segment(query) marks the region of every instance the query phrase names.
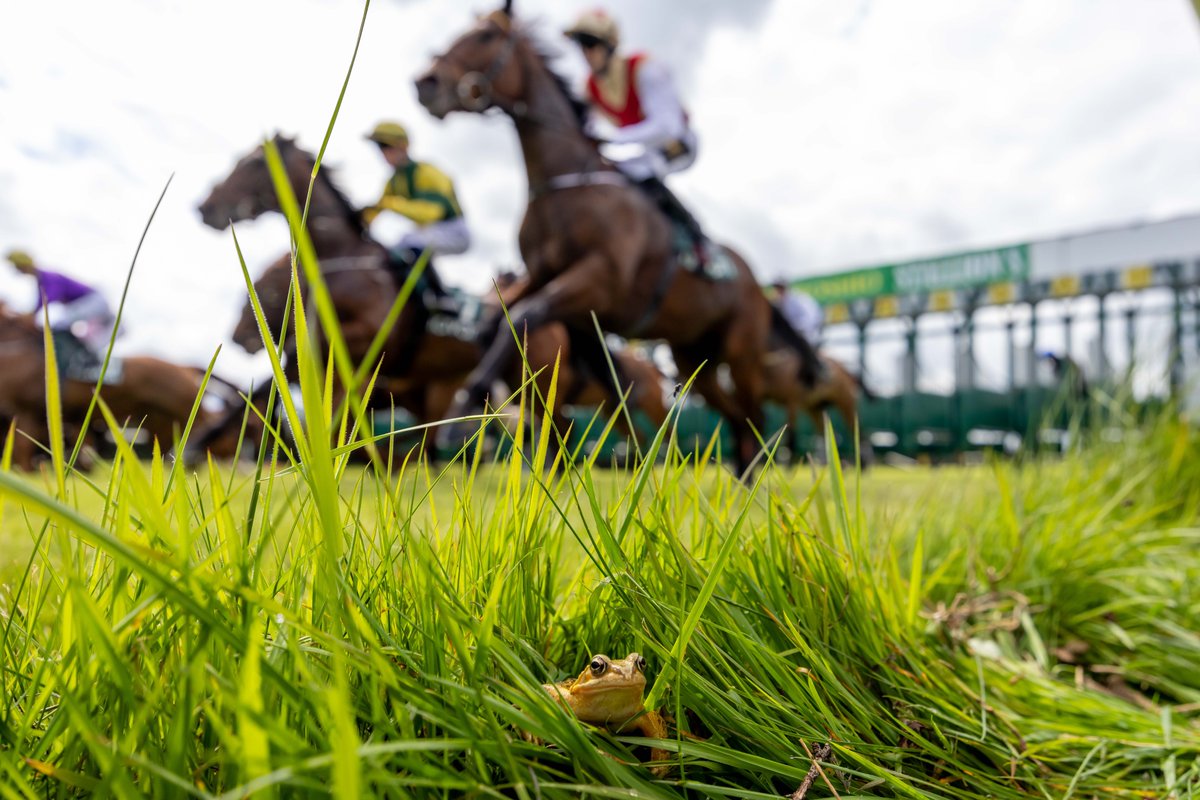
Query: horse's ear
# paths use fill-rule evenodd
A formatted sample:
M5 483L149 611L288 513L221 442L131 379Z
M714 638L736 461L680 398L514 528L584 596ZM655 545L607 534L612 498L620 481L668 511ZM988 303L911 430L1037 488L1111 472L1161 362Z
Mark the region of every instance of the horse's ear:
M513 0L505 0L502 10L505 15L511 17L512 13Z

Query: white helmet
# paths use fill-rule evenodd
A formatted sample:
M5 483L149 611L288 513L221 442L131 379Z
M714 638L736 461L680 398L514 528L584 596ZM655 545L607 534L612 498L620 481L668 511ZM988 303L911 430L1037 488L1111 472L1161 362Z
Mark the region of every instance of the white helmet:
M608 13L601 9L596 9L582 13L573 25L563 32L569 38L577 40L583 37L593 38L606 44L614 50L619 44L619 29L617 23Z

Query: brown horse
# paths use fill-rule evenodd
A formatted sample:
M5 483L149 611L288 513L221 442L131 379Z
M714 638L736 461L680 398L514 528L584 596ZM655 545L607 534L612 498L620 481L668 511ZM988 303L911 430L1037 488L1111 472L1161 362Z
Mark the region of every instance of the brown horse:
M119 380L107 380L100 390L100 396L118 422L128 430L139 429L155 439L164 450L169 449L175 436L182 432L202 385L202 373L155 358L143 356L124 358ZM14 465L26 469L32 468L38 451L29 439L47 443L45 363L42 334L29 315L16 315L0 310L0 414L9 417L26 436L20 437L14 451ZM79 433L95 388L88 381L64 380L60 389L65 433L72 438ZM206 404L199 409L195 425L202 429L219 415ZM102 416L97 412L93 415L92 432L103 432L106 428Z
M419 348L438 352L442 370L435 375L426 369L417 370L404 377L382 376L373 404L377 408L388 408L392 403L411 412L421 424L445 418L456 393L486 351L484 345L476 340L464 342L432 331L424 331ZM544 398L549 388L550 369L556 357L561 358L553 419L563 432L567 423L562 406L612 407L611 375L606 371L598 375L591 365L582 365L571 358L570 341L564 326L556 324L537 329L528 339L525 356L532 368L544 368L538 384ZM651 362L628 349L614 353L617 371L631 390L627 401L632 411L640 411L655 428L664 422L667 414L661 391L662 375ZM254 282L264 316L275 333L281 328L291 271L289 258L274 263ZM232 457L243 415L230 413L223 423L208 433L208 450ZM263 345L251 304L247 301L232 338L250 352L257 352ZM493 317L500 317L506 294L520 288L518 283L503 280L498 285L500 292L485 293L483 304ZM511 388L519 384L522 366L516 360L502 376ZM261 433L261 421L253 419L249 421L248 434ZM626 433L635 436L622 416L617 423ZM418 348L401 336L400 347ZM427 441L427 455L433 455L431 436Z
M695 381L696 390L728 421L737 442L737 465L744 475L758 450L755 429L762 431L763 363L769 334L778 321L746 262L732 250L725 251L737 270L733 280L719 281L675 266L670 223L649 198L602 158L596 142L583 133L583 112L531 37L513 21L510 0L503 10L488 14L452 44L416 82L420 102L438 119L456 111L480 112L497 108L513 120L525 158L530 198L518 240L530 278L511 315L518 329L533 330L549 322L567 323L574 343L594 347L593 312L604 330L630 338L663 339L670 345L681 375L690 375L707 362ZM469 402L478 404L512 351L511 336L498 335L483 362L468 380ZM729 393L718 382L717 363L727 364L734 387ZM802 340L794 346L813 352Z
M291 287L291 257L288 253L268 266L253 284L269 329L277 340L283 328L287 296ZM265 347L251 301L247 300L230 338L250 354L255 354ZM294 340L290 337L284 345L284 351L294 357ZM301 289L305 289L306 281L301 277Z
M367 354L374 337L382 327L398 290L391 274L385 270L386 249L368 236L358 209L338 190L323 168L313 186L307 229L321 263L321 269L350 358L357 366ZM268 168L264 148L259 146L238 161L232 172L214 187L198 209L205 224L218 229L281 209ZM299 199L307 196L315 159L290 139L277 135L274 139L293 191ZM277 318L270 320L275 336L283 323L283 301L290 278L290 259L285 255L275 264L279 297ZM403 317L385 345L382 368L385 372L403 355L394 342L405 321ZM238 325L239 342L248 348L260 347L254 326ZM284 352L294 352L286 342Z
M398 294L398 285L385 267L387 256L383 247L368 236L358 214L322 168L315 183L307 224L353 360L360 360ZM430 315L418 291L408 302L387 339L375 407L388 407L393 401L413 412L422 423L443 419L453 393L478 364L486 349L477 340L440 333L426 327ZM261 146L239 160L232 173L216 186L199 209L205 223L217 228L270 211L280 211ZM577 393L583 379L568 347L567 331L561 329L532 332L525 356L532 369L540 370L537 380L542 397L548 397L553 364L562 353L554 419L561 424L563 398ZM289 255L274 262L254 283L269 328L277 338L282 327L291 272ZM305 195L315 159L289 139L277 136L275 140L297 196ZM658 387L635 387L629 404L642 409L657 426L666 418ZM234 331L233 339L252 353L264 346L249 301ZM522 363L510 356L498 376L514 387L520 384ZM635 364L630 377L647 375ZM226 426L242 420L240 414L228 418ZM608 373L593 369L602 380ZM505 328L504 334L511 342L513 334ZM509 291L519 291L524 284L519 283Z
M797 354L789 349L776 349L768 354L765 362L766 386L765 397L784 407L789 436L795 437L799 412L808 413L818 437L824 433L824 413L831 408L838 410L849 433L854 436L858 423L857 409L860 395L871 396L859 379L848 371L843 364L827 355L820 355L824 368L820 379L814 387L807 386L797 378ZM860 452L864 466L873 460L873 451L864 431L858 430Z

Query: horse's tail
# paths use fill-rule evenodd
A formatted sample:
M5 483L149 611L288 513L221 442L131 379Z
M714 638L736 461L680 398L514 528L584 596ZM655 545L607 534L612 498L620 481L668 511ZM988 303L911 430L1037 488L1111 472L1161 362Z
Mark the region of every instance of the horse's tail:
M810 342L796 331L784 316L778 306L771 302L771 329L775 335L798 354L800 358L800 366L799 375L800 379L808 388L816 387L820 363L819 356Z

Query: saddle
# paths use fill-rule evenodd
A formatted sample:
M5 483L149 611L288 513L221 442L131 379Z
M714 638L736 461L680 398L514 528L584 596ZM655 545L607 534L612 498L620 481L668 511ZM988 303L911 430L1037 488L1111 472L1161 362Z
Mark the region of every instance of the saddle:
M699 223L690 211L659 177L652 177L636 182L666 216L671 228L671 242L674 265L695 275L717 282L729 281L736 277L736 267L727 251L706 239Z
M449 337L472 343L482 342L484 336L495 330L493 315L489 314L481 298L473 294L457 289L445 291L437 305L426 305L430 312L425 326L426 332L435 335Z

